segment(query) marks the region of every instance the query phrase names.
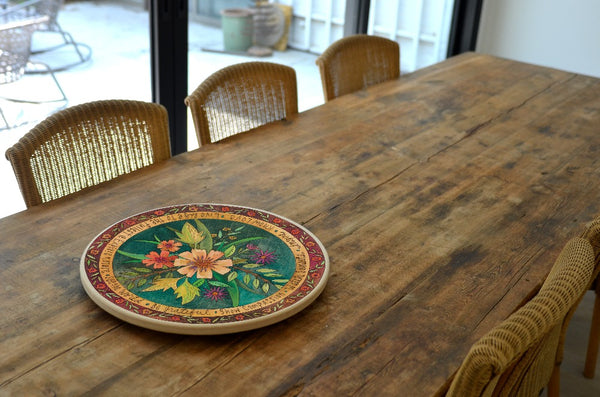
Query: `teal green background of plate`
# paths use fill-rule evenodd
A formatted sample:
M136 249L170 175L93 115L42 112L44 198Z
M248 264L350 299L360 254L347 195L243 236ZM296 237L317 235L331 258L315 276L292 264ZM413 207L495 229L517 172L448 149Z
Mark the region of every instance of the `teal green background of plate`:
M224 288L224 284L231 285L235 282L239 296L239 306L255 303L275 293L286 284L281 280L290 280L296 269L296 260L290 248L276 236L258 227L234 221L215 219L204 219L200 222L205 225L213 236L213 250L224 250L230 244L238 242L234 253L228 259L246 262L234 263L232 269L238 274L234 280L228 280L229 273L223 275L213 272L213 278L205 280L199 288L200 295L184 305L178 297L173 289L154 291L143 291L152 285L153 277L186 277L177 272L178 267L173 267L169 272L144 265L141 260L116 252L113 261L113 272L121 284L134 294L146 300L171 307L190 309L221 309L234 307L230 292L231 288ZM131 237L119 247L119 251L136 255L146 255L153 251L161 253L157 246L160 241L177 240L177 236L173 229L180 232L186 223L197 226L194 220L183 220L163 224L145 230ZM257 263L251 258L260 250L273 254L275 258L272 262L263 264ZM224 295L218 300L209 299L204 295L210 288L220 288ZM176 255L191 249L190 245L183 242L181 248L170 255ZM197 277L187 278L190 285L198 281ZM265 284L269 285L267 292L263 290ZM234 268L247 270L245 272ZM178 284L183 283L183 278ZM250 265L247 269L244 265Z

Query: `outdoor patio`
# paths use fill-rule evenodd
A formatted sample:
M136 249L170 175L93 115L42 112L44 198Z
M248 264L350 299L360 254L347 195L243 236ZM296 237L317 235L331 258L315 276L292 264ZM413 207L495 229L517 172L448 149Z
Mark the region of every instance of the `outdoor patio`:
M72 34L76 41L89 45L92 50L91 61L55 74L67 97L69 106L100 99L133 99L151 101L149 34L149 16L142 0L103 0L99 1L77 1L67 2L59 14L58 20L64 30ZM274 52L272 56L256 58L221 53L202 49L223 49L222 32L220 28L190 21L189 28L189 92L212 73L230 64L254 60L263 60L292 66L297 72L300 112L323 103L323 97L318 69L315 63L317 55L289 49L283 52ZM17 128L0 131L0 150L3 159L0 163L0 173L4 190L0 212L0 218L25 209L10 163L4 157L4 152L36 123L35 121ZM56 90L49 75L28 75L12 86L22 94L27 91L36 98L54 95ZM16 106L10 103L0 102L0 106L9 117L24 120L42 120L53 106ZM77 61L73 47L60 50L53 54L36 55L32 58L54 66ZM57 34L34 33L33 48L41 47L57 39ZM188 144L190 150L197 147L195 133L190 122ZM9 87L0 87L4 95Z

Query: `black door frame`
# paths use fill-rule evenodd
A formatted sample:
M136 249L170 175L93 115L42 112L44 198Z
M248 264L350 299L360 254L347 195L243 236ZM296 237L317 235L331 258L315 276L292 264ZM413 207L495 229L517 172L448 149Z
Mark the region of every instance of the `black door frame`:
M165 106L169 115L169 121L171 148L172 156L187 151L187 109L184 102L188 89L188 28L189 0L150 0L150 42L152 94L152 100Z
M475 51L477 38L479 27L483 0L455 0L449 38L447 56L450 57L464 52Z

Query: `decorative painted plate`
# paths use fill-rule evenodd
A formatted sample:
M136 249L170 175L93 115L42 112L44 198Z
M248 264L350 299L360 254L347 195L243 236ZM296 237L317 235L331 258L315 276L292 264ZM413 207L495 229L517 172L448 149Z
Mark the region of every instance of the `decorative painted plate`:
M150 210L130 217L111 226L99 234L88 246L81 259L80 274L85 291L96 304L109 313L132 324L159 331L184 334L218 334L244 331L272 324L292 316L313 302L325 287L329 272L329 260L323 244L310 232L296 223L266 211L238 206L215 204L186 204Z

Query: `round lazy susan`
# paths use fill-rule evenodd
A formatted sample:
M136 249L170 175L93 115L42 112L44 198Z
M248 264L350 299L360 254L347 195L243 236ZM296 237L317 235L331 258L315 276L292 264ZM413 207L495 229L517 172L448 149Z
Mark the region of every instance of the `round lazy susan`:
M159 331L184 334L221 334L248 330L272 324L292 316L313 302L324 289L329 273L329 260L325 249L317 237L301 225L275 214L257 209L223 204L186 204L150 210L117 222L100 233L87 247L81 259L80 270L82 283L86 292L98 306L118 318L135 325Z

